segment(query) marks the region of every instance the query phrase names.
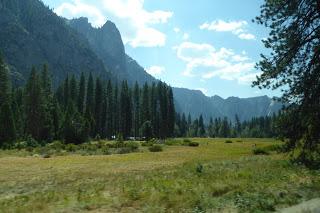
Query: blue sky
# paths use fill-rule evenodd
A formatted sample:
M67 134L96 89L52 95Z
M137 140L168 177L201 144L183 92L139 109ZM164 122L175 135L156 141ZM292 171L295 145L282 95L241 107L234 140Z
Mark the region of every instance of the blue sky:
M279 95L279 92L251 88L251 82L260 72L254 68L255 63L259 61L261 53L267 52L261 41L268 36L268 31L262 26L256 25L250 21L259 14L262 0L179 0L43 0L43 2L55 11L59 15L67 18L71 18L84 16L89 18L90 23L97 27L102 26L106 20L110 20L118 26L125 44L126 52L138 61L149 73L173 86L200 90L208 96L218 95L225 98L230 96L247 97L266 95L270 96Z

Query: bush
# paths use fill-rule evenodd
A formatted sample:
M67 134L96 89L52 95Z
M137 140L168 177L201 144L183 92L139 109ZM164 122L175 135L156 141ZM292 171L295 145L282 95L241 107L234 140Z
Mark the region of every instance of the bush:
M26 146L29 147L35 148L40 146L39 142L35 140L35 139L30 136L29 135L26 141Z
M139 143L137 142L125 142L124 145L124 147L130 148L133 152L134 151L138 150L139 146Z
M234 143L230 140L226 140L225 143Z
M167 140L166 140L164 144L170 146L177 145L181 145L181 141L179 140L173 139L169 139Z
M198 147L199 145L199 143L197 142L189 142L189 144L188 145L192 147Z
M190 143L192 141L189 139L183 139L183 142L186 143Z
M262 148L256 148L253 150L253 154L258 155L269 155L269 152L266 150Z
M65 146L65 150L68 152L75 152L77 150L77 146L73 144L68 144Z
M60 151L65 149L65 145L60 141L55 141L52 143L47 145L49 148L57 151Z
M161 145L154 145L150 147L149 146L149 151L152 152L159 152L163 151L163 149Z

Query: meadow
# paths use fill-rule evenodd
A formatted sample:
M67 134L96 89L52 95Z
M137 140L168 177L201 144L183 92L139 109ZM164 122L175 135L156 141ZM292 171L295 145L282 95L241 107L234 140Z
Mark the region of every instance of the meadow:
M31 154L25 150L0 150L0 212L148 212L266 212L279 210L320 196L320 171L309 170L299 165L291 165L288 154L278 153L272 148L280 146L281 142L271 139L219 139L193 138L192 142L198 142L199 146L184 146L181 138L162 146L163 152L150 152L147 146L140 146L134 152L125 154L116 154L109 152L104 152L87 155L80 152L44 155L38 154ZM258 149L267 151L253 153ZM104 144L109 142L100 142Z

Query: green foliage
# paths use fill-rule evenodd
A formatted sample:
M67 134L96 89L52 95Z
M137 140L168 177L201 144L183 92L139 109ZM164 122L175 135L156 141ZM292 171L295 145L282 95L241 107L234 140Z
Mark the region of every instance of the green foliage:
M319 39L320 17L320 1L316 0L305 1L301 0L295 1L266 1L262 7L260 16L255 19L257 23L270 28L269 38L264 41L265 47L271 50L269 55L262 55L262 60L256 65L262 72L261 76L252 84L261 88L270 88L274 89L281 88L283 92L282 101L288 104L281 117L279 122L280 136L286 140L288 150L293 152L293 160L302 163L311 168L320 168L319 158L320 118L320 62Z
M152 152L162 152L163 150L162 146L157 144L152 145L150 148L149 146L149 151Z
M269 151L263 148L254 148L253 150L253 154L258 155L268 155L271 153L267 152Z
M225 143L233 143L233 141L231 140L226 140Z
M188 145L192 147L198 147L199 145L199 143L198 142L194 142L192 141L191 143L190 141Z

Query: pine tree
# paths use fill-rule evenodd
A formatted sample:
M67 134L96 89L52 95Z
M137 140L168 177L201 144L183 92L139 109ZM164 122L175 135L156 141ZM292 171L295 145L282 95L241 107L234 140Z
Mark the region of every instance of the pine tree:
M120 97L120 128L122 135L123 133L124 138L126 138L131 135L130 134L132 125L132 116L131 97L129 89L126 81L125 80L122 84L121 92Z
M174 100L173 95L172 88L169 87L168 89L167 96L167 111L168 109L167 116L168 116L167 120L168 124L167 135L168 137L172 137L174 132L175 117L175 113Z
M95 97L95 105L94 103L95 109L94 113L95 117L95 136L101 133L102 131L102 115L103 99L104 93L103 95L103 90L100 79L98 77L96 80Z
M26 125L26 133L30 135L37 140L42 141L50 141L52 138L52 122L50 113L43 90L41 85L41 81L34 67L33 67L27 84L25 90L25 103Z
M16 138L16 132L13 114L11 108L10 104L8 100L7 100L1 105L0 110L0 147L9 147Z
M86 94L85 89L86 89L85 86L86 81L84 73L82 73L80 78L79 89L79 93L77 103L79 113L83 114L84 112L85 92Z
M204 137L205 135L205 128L204 124L203 117L204 116L200 115L199 120L199 126L198 124L199 130L198 134L200 137Z
M16 132L14 118L10 102L11 102L10 93L10 88L9 71L0 54L0 111L0 147L4 146L8 146L10 145L12 141L16 139Z
M1 103L6 103L4 102L9 101L10 85L9 75L9 71L7 66L3 60L1 54L0 55L0 105L1 107Z
M113 126L113 117L114 113L113 108L114 110L113 103L113 90L112 85L110 80L109 79L107 86L106 97L107 101L106 106L106 117L107 115L106 122L106 134L107 138L111 139L112 135L114 131Z
M119 133L120 115L119 110L120 106L119 99L118 89L118 85L116 83L114 91L113 104L113 112L114 116L113 123L113 130L114 130L113 134L116 135Z
M133 121L134 131L134 137L138 137L139 135L139 130L141 125L140 124L140 89L138 83L136 82L134 87L133 100L133 111L134 109L133 117L134 123Z
M64 99L63 100L64 104L64 108L66 109L69 103L70 94L69 81L69 77L67 74L67 78L66 76L63 87L63 91L64 97L63 95Z
M72 75L69 86L70 88L69 87L70 93L70 100L74 103L76 104L77 103L78 91L78 85L75 75Z
M94 137L95 129L94 110L94 82L91 72L88 79L87 91L86 102L86 108L85 117L86 119L89 124L90 130L90 136L93 137Z
M145 83L143 87L142 95L141 110L141 123L143 123L147 121L150 121L150 109L149 92L149 87L147 83Z

